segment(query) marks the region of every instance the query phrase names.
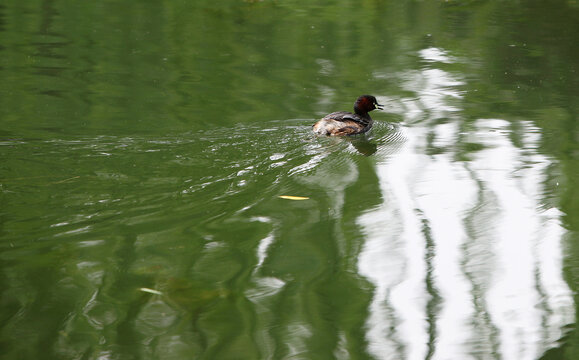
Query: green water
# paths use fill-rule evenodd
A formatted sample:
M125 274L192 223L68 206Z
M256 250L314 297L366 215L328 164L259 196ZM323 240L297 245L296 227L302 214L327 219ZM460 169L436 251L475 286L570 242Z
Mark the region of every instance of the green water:
M3 0L0 9L0 359L578 359L579 334L576 330L579 278L579 143L579 4L575 1L244 1L123 1L85 2ZM386 110L372 112L375 126L369 135L351 139L315 138L309 125L331 111L349 110L360 94L374 94ZM281 195L309 197L299 201L281 199Z

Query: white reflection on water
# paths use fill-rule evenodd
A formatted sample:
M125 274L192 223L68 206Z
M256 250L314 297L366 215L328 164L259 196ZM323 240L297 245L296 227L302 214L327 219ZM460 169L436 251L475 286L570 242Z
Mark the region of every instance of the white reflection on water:
M561 336L560 327L572 321L573 312L570 291L562 278L561 237L564 232L559 220L559 211L555 209L543 209L540 198L549 159L533 151L537 148L538 133L527 122L522 123L526 135L522 150L513 146L509 138L507 122L500 120L484 120L476 122L480 142L490 147L477 154L470 166L475 176L493 192L500 215L493 224L496 258L495 276L486 296L490 313L500 333L501 353L507 358L534 358Z
M423 311L426 307L427 294L424 282L425 266L424 262L425 250L422 238L420 220L413 211L416 207L411 189L408 185L414 176L408 169L419 169L418 157L403 150L390 163L378 167L377 171L384 201L383 205L374 211L363 216L358 220L366 234L366 242L359 259L359 272L376 285L376 292L370 307L370 316L368 320L368 339L371 353L382 359L407 357L412 358L424 358L428 341ZM405 150L414 142L409 138Z
M519 143L513 144L509 121L480 119L468 134L461 134L458 125L458 109L448 102L460 98L460 92L452 87L462 84L443 70L427 69L401 75L408 89L419 95L417 100L400 100L404 107L416 102L412 108L424 109L423 119L407 131L409 140L396 156L379 158L376 165L383 201L377 208L359 217L358 223L366 234L364 247L359 257L359 272L375 285L375 291L366 325L370 354L381 359L454 359L473 358L535 359L552 346L562 335L562 327L575 319L571 292L562 278L562 256L561 241L564 231L560 222L560 211L542 204L547 168L551 160L537 151L540 134L529 122L521 122ZM454 143L468 135L468 142L482 145L482 150L472 154L469 161L456 161ZM406 116L412 123L418 118L415 111ZM434 155L427 155L427 147L439 149ZM427 124L431 120L448 119L437 124Z

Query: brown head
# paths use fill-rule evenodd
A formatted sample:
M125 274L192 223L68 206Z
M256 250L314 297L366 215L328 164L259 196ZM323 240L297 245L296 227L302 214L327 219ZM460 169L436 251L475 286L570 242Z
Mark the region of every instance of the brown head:
M360 115L364 115L371 111L375 109L382 109L380 104L378 104L375 97L370 95L361 95L356 101L354 105L354 110L356 114Z

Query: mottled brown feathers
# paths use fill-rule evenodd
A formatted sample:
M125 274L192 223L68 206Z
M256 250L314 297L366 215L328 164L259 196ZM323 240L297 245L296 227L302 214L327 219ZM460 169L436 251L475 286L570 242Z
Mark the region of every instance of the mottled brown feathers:
M352 120L344 121L340 121L340 120L324 118L313 125L313 131L321 135L336 136L347 135L351 135L362 132L365 127L361 124Z

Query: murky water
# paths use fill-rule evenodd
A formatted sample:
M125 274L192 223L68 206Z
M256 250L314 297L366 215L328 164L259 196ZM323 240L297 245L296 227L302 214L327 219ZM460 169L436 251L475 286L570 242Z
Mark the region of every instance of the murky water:
M0 359L576 359L579 352L576 324L579 263L577 153L579 7L573 2L418 2L360 1L347 3L231 0L222 2L62 4L54 1L4 2L0 9ZM350 109L358 94L374 94L386 110L371 112L376 124L368 135L350 138L316 138L310 124L328 112ZM306 197L302 200L280 199L280 195Z

